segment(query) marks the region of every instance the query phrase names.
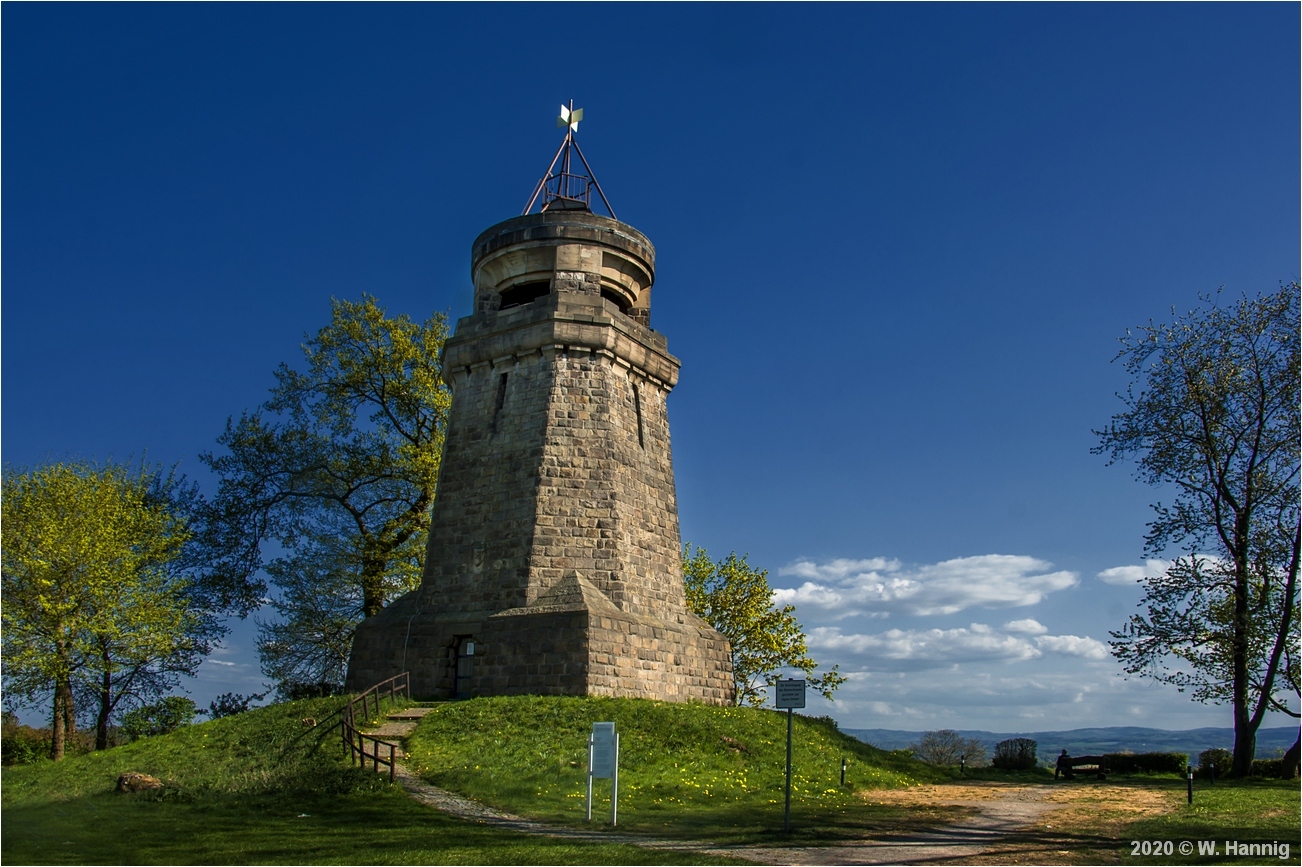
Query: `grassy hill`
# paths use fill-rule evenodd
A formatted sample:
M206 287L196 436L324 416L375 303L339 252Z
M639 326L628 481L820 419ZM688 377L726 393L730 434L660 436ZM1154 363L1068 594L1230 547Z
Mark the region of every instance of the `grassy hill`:
M409 766L429 782L519 814L560 823L584 822L587 736L594 721L614 721L621 738L619 824L622 829L673 836L758 842L781 836L786 739L786 713L747 708L688 705L632 699L521 696L483 698L439 705L422 722L408 742ZM887 827L906 818L888 807L868 804L854 792L866 788L899 787L949 779L952 774L868 745L837 730L832 720L795 716L791 824L795 842L809 834L824 842L841 834L853 836L870 827ZM596 781L594 818L609 816L609 782ZM929 818L915 810L906 817L914 828ZM839 785L842 758L848 759L847 787ZM930 818L938 822L954 812L938 809Z
M454 819L416 803L381 776L351 769L343 756L337 729L326 728L344 700L320 699L274 705L85 756L3 769L0 862L18 864L401 864L451 864L736 863L695 853L659 852L618 844L570 842L524 835ZM113 792L117 777L126 770L147 773L167 782L165 790L126 795ZM322 723L311 729L301 721L310 716Z

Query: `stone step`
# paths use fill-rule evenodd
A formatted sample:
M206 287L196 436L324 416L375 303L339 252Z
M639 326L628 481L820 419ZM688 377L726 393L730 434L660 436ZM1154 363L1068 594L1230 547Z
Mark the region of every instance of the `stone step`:
M412 707L397 711L387 714L387 719L392 720L418 721L435 709L432 707Z

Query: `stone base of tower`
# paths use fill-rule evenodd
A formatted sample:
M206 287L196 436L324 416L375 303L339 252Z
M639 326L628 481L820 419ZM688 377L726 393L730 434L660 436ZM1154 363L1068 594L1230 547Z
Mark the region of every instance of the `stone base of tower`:
M573 574L529 606L492 613L478 620L450 619L418 610L418 594L408 594L358 627L349 664L347 690L357 691L406 670L411 672L413 695L431 698L526 694L598 695L726 705L733 703L734 690L729 647L722 635L693 614L676 615L673 624L623 611L587 580ZM474 656L458 658L458 650L468 638L474 642Z

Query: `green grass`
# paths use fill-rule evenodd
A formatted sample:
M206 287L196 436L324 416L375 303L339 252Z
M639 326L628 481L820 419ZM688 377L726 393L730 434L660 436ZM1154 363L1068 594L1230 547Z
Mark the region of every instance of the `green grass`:
M795 717L791 836L782 833L786 727L785 714L748 708L687 705L632 699L518 696L486 698L437 705L408 741L409 766L430 782L520 815L563 824L584 824L586 777L586 739L594 721L615 721L621 738L619 826L623 830L677 838L753 843L829 844L862 836L867 830L939 824L961 813L955 809L909 810L866 803L856 792L865 788L900 787L951 779L954 774L926 766L904 755L882 751L837 731L831 720ZM597 780L594 786L594 826L609 816L609 781ZM850 760L846 787L840 785L841 758Z
M1127 824L1120 838L1123 860L1157 864L1269 863L1299 863L1300 812L1302 800L1297 780L1220 780L1213 786L1195 783L1194 804L1182 804L1174 813ZM1269 857L1245 859L1225 856L1224 845L1227 840L1240 842L1282 842L1290 845L1288 858ZM1171 841L1177 846L1182 841L1192 841L1195 847L1193 856L1130 856L1132 841ZM1218 856L1198 856L1196 847L1199 840L1216 842ZM1181 792L1185 791L1184 781L1167 784Z
M351 769L343 758L337 730L326 730L342 699L319 699L277 705L191 727L99 753L3 770L3 802L0 862L19 864L214 864L245 863L450 864L736 863L699 854L649 850L618 844L572 842L525 835L454 819L414 802L382 776ZM113 792L117 777L126 770L148 773L168 782L162 791L124 795ZM300 720L314 716L321 725L307 729Z

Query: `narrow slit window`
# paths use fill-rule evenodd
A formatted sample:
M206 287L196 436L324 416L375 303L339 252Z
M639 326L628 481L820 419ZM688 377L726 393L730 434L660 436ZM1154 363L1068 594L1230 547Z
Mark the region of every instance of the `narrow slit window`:
M494 412L491 427L491 433L495 435L498 431L500 420L505 398L508 376L508 374L504 373L500 375L496 397Z
M637 385L633 385L634 405L637 423L637 430L639 446L645 449L643 425L643 418L640 400L640 391Z

